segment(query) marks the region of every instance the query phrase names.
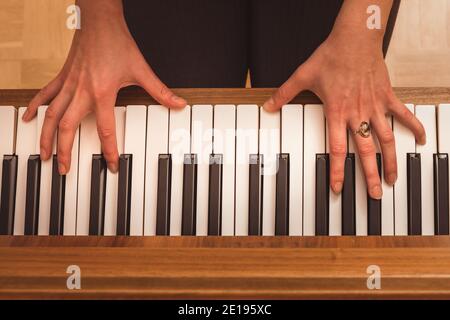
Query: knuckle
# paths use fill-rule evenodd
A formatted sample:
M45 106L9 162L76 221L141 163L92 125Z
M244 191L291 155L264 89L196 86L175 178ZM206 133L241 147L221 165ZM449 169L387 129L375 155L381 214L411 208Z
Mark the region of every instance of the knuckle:
M75 128L75 122L72 120L68 118L62 118L58 126L59 131L63 133L67 133L71 131Z
M98 129L98 134L101 139L108 139L114 137L115 133L113 128L108 127L104 126L99 126Z
M64 149L60 149L59 147L57 157L58 163L65 164L69 164L70 162L70 156Z
M343 143L333 143L330 147L330 151L332 156L337 157L345 157L347 153L347 149L345 144Z
M108 162L116 162L118 159L118 154L115 150L111 150L107 149L102 151L105 158Z
M172 94L172 93L168 87L164 85L162 85L160 90L160 94L163 99L167 99L171 98Z
M47 108L47 109L45 113L45 118L49 120L53 120L57 119L58 114L57 113L54 108L51 107Z
M400 113L401 117L407 121L409 121L413 120L414 116L412 112L408 109L405 107L404 106Z
M364 143L359 146L359 153L360 157L366 158L369 157L374 156L375 152L375 148L373 144L369 143Z
M276 92L274 96L275 101L284 102L284 101L288 101L289 99L288 91L285 85L282 85Z
M388 129L387 130L383 130L378 136L379 141L383 144L390 145L396 144L395 143L395 138L393 133L392 130Z

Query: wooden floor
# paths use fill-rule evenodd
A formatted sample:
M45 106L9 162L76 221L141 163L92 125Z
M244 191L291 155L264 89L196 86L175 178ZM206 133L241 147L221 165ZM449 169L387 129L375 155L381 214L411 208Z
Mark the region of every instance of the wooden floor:
M73 32L66 28L66 8L74 0L0 0L0 7L0 88L36 88L45 85L58 71L63 64L70 45ZM387 61L394 86L450 86L450 0L403 0Z

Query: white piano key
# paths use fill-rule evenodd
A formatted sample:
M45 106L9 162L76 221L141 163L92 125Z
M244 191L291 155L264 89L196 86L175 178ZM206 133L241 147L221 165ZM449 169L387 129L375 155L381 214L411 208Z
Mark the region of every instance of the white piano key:
M27 108L21 107L23 108L19 108L17 126L16 151L18 158L17 184L16 189L16 198L14 224L14 235L24 235L25 212L26 196L27 166L28 159L30 155L35 154L37 130L37 119L36 117L28 123L22 121L22 117Z
M41 161L41 170L40 191L39 210L38 233L40 235L49 235L50 218L51 196L52 175L53 165L53 156L51 156L49 160ZM48 106L41 106L38 108L37 119L37 125L36 142L35 154L40 154L40 139L42 128L44 122L46 110L47 110ZM52 155L56 153L56 133L55 135L52 148Z
M333 192L330 185L330 189L329 208L329 236L338 236L342 235L342 193L337 194ZM329 131L326 126L326 153L330 154L329 137ZM330 169L331 167L331 157L330 159Z
M390 236L394 235L394 189L392 185L387 184L384 178L384 167L382 164L382 183L383 195L381 205L381 216L382 214L381 221L382 224L381 229L382 235L386 236ZM377 150L377 153L381 153L381 149L376 135L374 135L374 139ZM392 117L390 116L386 118L392 129Z
M182 211L183 183L183 172L184 154L190 154L190 134L191 112L191 106L187 106L183 109L179 110L171 109L169 115L169 152L172 156L171 202L170 223L170 235L181 235Z
M236 137L236 183L235 187L236 193L235 235L240 236L248 235L249 209L249 154L258 154L258 138L259 116L259 107L256 105L237 105Z
M434 183L433 179L434 175L433 166L433 156L437 151L437 136L435 106L433 105L417 105L415 108L416 117L420 120L424 127L427 136L427 140L425 145L416 144L416 152L421 154L421 167L422 201L422 235L434 235Z
M112 235L116 235L117 223L117 213L118 191L118 173L112 173L109 169L107 172L106 186L105 205L104 235L107 236ZM116 134L117 144L119 155L124 154L125 121L126 115L126 107L116 107L114 111L115 113L115 118Z
M124 153L133 155L131 186L132 198L130 212L130 236L143 236L144 206L145 169L146 136L147 106L126 106L125 138L124 145Z
M97 132L96 119L94 114L90 114L81 122L80 129L79 159L78 192L78 199L76 225L77 225L76 232L77 235L89 235L90 202L91 184L92 160L92 156L95 154L101 154L101 144ZM73 171L71 167L70 172Z
M212 105L193 105L192 109L191 148L191 153L197 154L198 167L197 176L197 201L196 234L200 236L204 236L208 234L208 217L209 183L209 157L212 153L212 131L213 109Z
M364 236L368 234L368 222L367 199L367 187L364 172L356 145L352 137L349 137L349 153L355 153L355 213L356 235L359 236Z
M260 109L259 152L263 157L263 205L263 235L271 236L275 234L275 219L276 197L276 184L277 162L277 156L280 152L280 111L270 113L261 108Z
M396 145L398 176L397 182L394 186L394 195L395 235L408 235L408 218L407 195L407 153L415 153L415 139L413 133L406 127L394 118L393 124L395 141L396 141ZM405 105L410 111L414 113L414 106L410 104Z
M446 153L450 154L450 116L450 104L440 104L438 108L438 123L437 127L438 131L438 140L439 144L438 147L440 153Z
M15 107L11 106L0 106L0 135L1 139L0 148L0 178L1 180L3 167L2 163L4 155L13 155L15 152L15 144L16 124L16 120L17 112ZM0 181L0 194L1 196L2 185Z
M304 110L304 160L303 158L304 168L303 203L303 235L307 236L311 236L315 235L315 176L316 170L315 166L316 160L316 154L322 154L326 152L325 123L325 119L322 105L305 105Z
M144 235L155 235L156 231L156 225L158 173L158 158L159 154L164 154L168 153L169 116L169 108L159 105L152 105L148 107L147 116L147 142L145 192L145 204L144 227Z
M235 195L235 145L236 107L233 105L214 105L213 153L223 155L222 200L222 236L230 236L234 235L235 215L234 199Z
M303 192L303 109L302 105L286 105L282 107L281 116L281 127L282 131L281 136L281 149L282 153L288 153L290 158L289 179L289 235L294 236L298 236L303 234L303 209L302 204L303 200L302 196Z
M80 126L76 132L72 149L70 170L66 177L65 193L64 212L64 227L63 234L66 236L72 236L76 235L77 223L77 212L81 208L77 208L78 204L78 190L79 158L80 132ZM89 187L88 192L90 192L90 174L88 175ZM87 180L83 180L84 186L86 186L85 181ZM92 158L92 157L88 160L89 164ZM87 161L86 160L83 156L83 161ZM90 197L88 193L88 202ZM89 202L87 208L89 209ZM96 130L93 131L96 133ZM90 163L89 166L90 169Z

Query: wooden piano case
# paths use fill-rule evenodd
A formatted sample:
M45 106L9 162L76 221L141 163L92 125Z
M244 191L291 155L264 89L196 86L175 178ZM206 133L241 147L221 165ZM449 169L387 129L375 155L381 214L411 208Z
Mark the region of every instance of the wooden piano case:
M87 299L96 298L154 298L207 299L268 298L273 299L296 298L450 298L450 236L416 237L67 237L0 236L0 298L34 299L75 298ZM269 89L180 89L176 92L187 99L191 104L198 103L251 103L262 104L273 90ZM436 104L450 101L450 90L442 88L395 89L401 101L419 104ZM32 90L0 90L0 105L24 106L36 91ZM117 105L155 103L140 90L131 89L120 93ZM66 284L68 278L67 267L77 265L81 271L81 289L69 290ZM370 266L378 266L380 273L380 289L368 289L367 282L372 273ZM313 103L319 101L313 95L306 93L293 100L299 103Z

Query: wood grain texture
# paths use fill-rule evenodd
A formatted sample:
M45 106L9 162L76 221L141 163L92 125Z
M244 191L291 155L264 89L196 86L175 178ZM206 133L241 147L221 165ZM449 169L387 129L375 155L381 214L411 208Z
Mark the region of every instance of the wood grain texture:
M262 105L273 93L277 89L271 88L230 88L210 89L212 88L200 89L174 89L173 91L178 95L186 99L189 104L255 104ZM393 88L399 99L405 103L420 104L437 104L450 102L450 88L438 87L433 88ZM0 105L27 106L30 101L38 91L37 89L5 89L0 91ZM131 87L120 91L117 100L116 105L142 104L146 105L158 103L141 88ZM303 92L291 101L294 103L299 103L303 104L312 103L321 103L317 96L310 92Z
M400 86L404 87L413 86L450 86L450 0L403 0L401 4L396 24L387 56L386 60L392 82L394 86Z
M66 7L75 0L1 0L0 5L0 20L2 24L0 31L0 68L3 79L0 83L0 88L29 88L42 87L54 77L62 66L69 49L74 32L66 29L65 23L67 18ZM403 0L401 5L389 52L386 59L391 78L394 86L407 86L411 87L424 86L450 86L450 0ZM38 67L30 67L30 63L36 63Z
M228 238L188 237L165 238L153 237L131 239L137 246L92 246L73 246L74 239L47 238L43 241L48 245L28 246L30 241L41 241L39 236L29 240L0 238L2 242L25 241L21 247L0 247L0 298L79 298L83 299L98 298L203 298L207 299L216 298L232 299L245 298L450 298L450 253L448 237L427 237L422 244L419 238L412 239L419 246L401 247L405 243L410 243L406 237L384 239L380 237L368 238L345 237L343 241L347 246L335 248L322 245L328 242L320 238L290 238L258 237L254 238L232 237ZM81 268L81 290L70 290L66 289L67 267L75 264ZM368 275L366 271L369 265L378 265L381 270L381 290L368 290L366 284ZM83 237L78 240L97 243L98 238ZM119 243L113 236L108 241ZM434 241L443 245L433 246ZM57 246L48 246L51 242Z

